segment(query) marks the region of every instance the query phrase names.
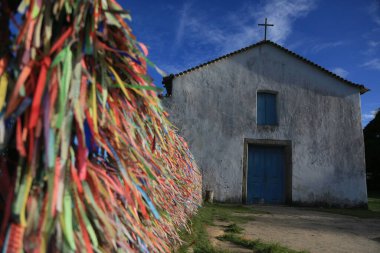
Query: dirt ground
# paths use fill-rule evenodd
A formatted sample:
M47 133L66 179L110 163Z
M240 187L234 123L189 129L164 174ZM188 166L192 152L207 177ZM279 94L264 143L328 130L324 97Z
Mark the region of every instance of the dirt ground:
M216 221L214 222L215 226L207 226L207 233L208 233L210 237L210 241L212 245L218 247L216 248L224 249L228 249L228 251L236 253L252 253L252 250L244 248L243 248L232 243L227 241L221 241L217 239L218 236L222 236L224 234L224 230L226 226L230 225L231 224L227 222Z
M250 240L259 239L265 242L274 242L295 250L305 250L313 253L328 252L335 253L380 253L380 219L365 219L348 216L308 210L300 208L277 206L255 206L255 209L260 211L269 212L269 214L257 214L255 220L239 225L244 228L243 237ZM236 246L231 243L218 241L215 237L220 236L223 232L223 227L227 224L221 223L216 226L208 227L207 230L210 235L212 244L218 247L230 250L232 252L252 252ZM235 215L245 215L240 213Z

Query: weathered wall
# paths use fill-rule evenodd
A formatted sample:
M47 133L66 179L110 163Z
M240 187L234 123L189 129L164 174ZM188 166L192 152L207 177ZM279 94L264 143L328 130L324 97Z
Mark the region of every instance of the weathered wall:
M179 128L181 135L186 138L195 157L203 172L203 188L213 190L217 201L241 202L242 196L244 138L257 139L292 140L292 201L307 204L319 203L352 206L367 203L365 176L364 149L361 121L360 99L359 90L344 83L288 54L273 46L265 44L173 79L173 95L164 100L172 121ZM278 126L264 127L256 125L256 94L258 90L269 90L278 92Z

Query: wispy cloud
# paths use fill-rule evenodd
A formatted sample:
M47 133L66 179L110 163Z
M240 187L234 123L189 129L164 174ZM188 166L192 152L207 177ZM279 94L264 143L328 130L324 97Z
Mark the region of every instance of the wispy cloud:
M289 35L292 31L292 26L295 20L299 18L305 17L308 13L316 7L316 1L312 0L296 0L292 1L286 0L270 0L272 1L267 1L263 8L254 13L253 16L256 22L261 21L266 17L276 25L271 30L271 39L280 42L284 42Z
M370 40L368 43L368 45L372 48L374 48L380 46L380 41L376 41Z
M344 77L342 78L346 78L348 76L349 72L344 69L340 67L335 67L337 68L332 69L332 73L333 72L339 76Z
M189 21L189 11L191 7L192 3L190 2L186 2L188 3L185 3L179 13L179 21L178 26L176 32L175 38L172 49L172 53L174 53L178 48L181 44L183 40L186 26Z
M377 52L380 50L380 41L370 40L369 40L367 44L369 46L362 52L367 56L372 57L378 54ZM380 30L379 31L380 33Z
M342 40L328 41L325 39L310 37L307 37L299 39L298 40L290 44L286 45L290 50L297 51L297 50L303 52L301 53L307 55L312 54L317 54L321 52L321 51L334 49L340 47L351 44L353 42L350 40Z
M268 28L268 39L280 43L284 43L291 33L293 28L293 25L296 20L305 16L316 7L316 0L269 0L262 6L256 6L250 5L244 6L236 13L229 15L229 19L235 30L231 38L237 42L236 47L239 48L249 45L258 40L264 39L263 36L263 28L256 25L259 23L263 23L266 17L270 23L275 25L272 27ZM224 48L228 49L228 45Z
M263 39L263 32L262 28L257 26L258 23L262 23L267 16L269 23L275 23L274 27L269 28L268 34L268 38L279 43L284 43L292 31L293 24L296 20L305 16L316 7L316 0L268 0L261 6L256 3L251 3L246 5L222 14L218 17L210 17L207 12L196 8L195 4L185 4L179 12L179 21L174 40L174 44L172 48L172 55L182 46L186 44L186 52L182 52L181 57L185 68L201 62L244 47Z
M347 44L347 42L345 41L337 41L333 42L319 43L315 45L311 48L311 52L314 53L318 53L323 50L334 48Z
M367 12L369 16L371 22L368 26L373 28L366 30L368 31L362 34L362 38L367 41L366 46L367 44L367 47L363 47L362 51L361 49L362 54L368 57L376 57L378 54L379 56L380 48L379 36L380 32L380 0L369 0L369 4L367 8ZM375 24L373 27L373 23Z
M376 24L380 26L380 0L372 0L372 2L369 7L369 13L372 19Z
M366 121L370 121L370 120L374 119L378 111L379 110L374 110L372 111L368 112L370 113L366 113L362 115L362 119Z
M184 69L181 68L177 65L164 63L160 63L162 64L159 64L160 68L164 70L165 72L170 73L178 73L184 70Z
M370 68L368 69L380 70L380 58L376 58L371 60L370 60L366 62L361 65L363 67Z

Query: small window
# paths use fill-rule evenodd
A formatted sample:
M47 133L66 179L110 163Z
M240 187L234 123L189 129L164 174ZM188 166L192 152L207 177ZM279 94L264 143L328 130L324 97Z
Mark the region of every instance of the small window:
M276 98L276 94L272 93L264 92L258 92L257 95L257 124L260 125L277 125L277 113Z

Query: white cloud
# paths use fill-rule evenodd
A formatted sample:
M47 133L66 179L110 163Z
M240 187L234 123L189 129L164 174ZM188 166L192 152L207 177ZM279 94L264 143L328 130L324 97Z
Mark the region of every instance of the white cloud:
M373 57L373 56L377 55L378 50L380 50L380 41L370 40L369 39L368 44L367 42L368 48L362 52L367 56ZM374 33L372 34L376 34L378 33ZM380 28L379 31L380 33Z
M263 23L261 22L267 17L269 21L276 25L270 29L270 39L279 42L284 42L289 35L292 31L292 26L295 20L299 18L304 17L312 10L316 7L316 1L310 0L271 0L267 1L263 8L252 14L257 24L257 22Z
M361 65L363 67L370 68L368 69L380 70L380 58L376 58L371 60L370 60L366 62Z
M378 0L373 0L369 7L369 13L372 19L376 24L380 26L380 1Z
M250 45L264 38L264 29L256 24L263 23L267 16L268 22L274 24L274 27L268 28L268 39L281 43L285 41L292 31L292 27L295 20L305 16L315 8L315 4L317 0L269 0L260 5L251 3L228 12L217 15L209 15L208 11L201 10L196 8L195 4L185 4L179 12L179 21L172 49L172 56L185 42L188 51L182 52L180 57L183 64L182 68L186 68L227 53Z
M264 32L262 27L258 27L257 23L262 23L267 16L268 22L274 24L274 27L268 28L268 39L275 41L279 43L283 43L292 31L293 22L297 19L306 16L310 11L314 9L316 0L269 0L262 6L255 4L248 4L223 16L211 19L207 15L204 11L197 10L193 10L190 5L184 6L180 13L181 17L176 35L175 45L178 45L186 39L196 42L197 46L208 45L214 47L214 54L218 55L242 48L263 39Z
M184 33L185 31L186 25L189 21L189 11L191 7L191 3L185 3L180 11L180 15L179 20L178 27L176 31L176 34L174 42L172 49L172 52L176 51L182 42L184 37Z
M368 43L369 46L373 48L379 46L380 46L380 41L376 41L370 40Z
M318 53L323 50L333 48L343 45L348 43L345 41L335 41L337 42L333 42L319 43L312 47L311 50L312 53Z
M170 73L179 73L184 70L185 69L183 69L176 65L163 63L158 65L161 66L159 67L165 71L165 72Z
M335 67L337 68L332 69L332 73L333 72L339 76L344 77L342 78L346 78L348 76L349 72L344 69L340 67Z
M363 114L362 119L368 121L368 120L372 120L374 117L374 115L370 114Z
M374 110L369 113L366 113L362 115L362 119L368 121L369 121L375 118L376 114L377 114L378 110Z

